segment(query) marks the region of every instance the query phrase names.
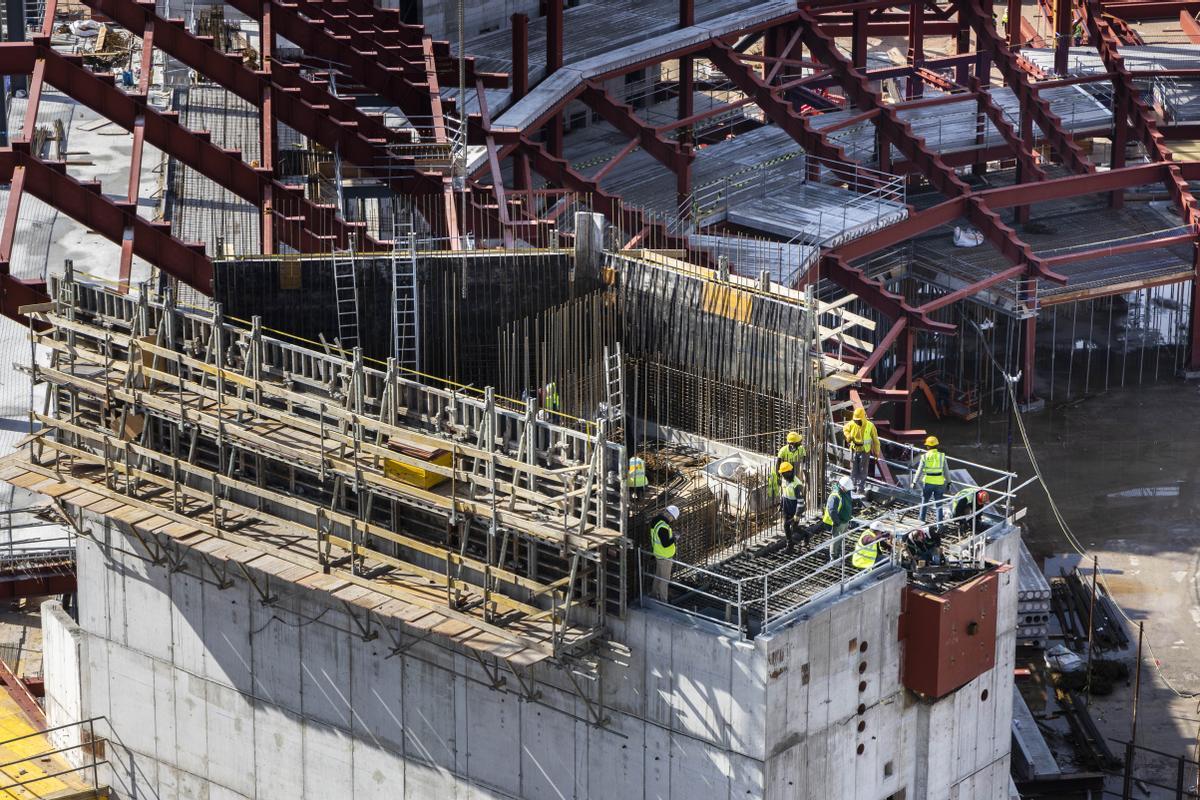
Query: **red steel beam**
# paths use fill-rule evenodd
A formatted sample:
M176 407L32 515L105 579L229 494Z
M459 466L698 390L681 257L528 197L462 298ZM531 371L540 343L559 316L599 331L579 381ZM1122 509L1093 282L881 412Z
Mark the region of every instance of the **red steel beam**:
M1080 251L1045 258L1047 264L1053 267L1105 257L1123 255L1164 248L1184 244L1194 244L1198 241L1195 232L1178 235Z
M869 180L869 175L860 171L842 148L829 142L823 133L811 127L809 119L796 113L790 103L780 98L776 93L777 89L764 83L753 70L738 60L736 52L729 46L719 42L713 42L707 53L709 59L739 90L752 97L767 117L784 131L809 154L845 165L848 179L857 178ZM855 181L856 185L862 185L861 181Z
M984 5L980 0L960 0L960 10L968 19L976 32L980 47L987 50L1007 83L1020 100L1021 108L1032 115L1033 120L1043 132L1055 152L1069 169L1076 173L1095 171L1095 166L1090 163L1079 146L1063 127L1061 119L1051 111L1049 102L1039 95L1027 72L1018 63L1018 58L996 30L991 13L991 4Z
M1200 0L1148 0L1136 0L1129 2L1105 2L1101 4L1105 11L1128 22L1139 21L1176 18L1181 11L1191 14L1200 13Z
M1195 198L1183 177L1163 136L1158 130L1155 114L1145 101L1132 79L1119 52L1119 46L1109 24L1101 15L1098 0L1089 0L1085 16L1088 30L1107 71L1112 73L1115 92L1128 110L1134 128L1152 160L1168 163L1170 168L1163 181L1186 225L1200 225L1200 215L1197 211ZM1194 313L1200 314L1200 309L1195 309Z
M139 197L145 133L144 117L139 116L135 121L130 163L130 170L127 191L127 202L137 204ZM151 84L151 74L153 66L154 30L153 23L146 25L142 33L142 40L138 89L139 94L146 95ZM117 291L123 294L128 292L133 257L132 236L128 235L122 240Z
M650 126L638 117L631 106L619 102L608 93L603 86L593 82L587 82L581 98L586 105L598 114L609 124L618 131L628 137L637 139L642 149L677 175L687 168L691 160L690 154L682 150L678 144L661 136L656 129Z
M1181 10L1179 15L1181 28L1185 36L1194 44L1200 44L1200 25L1195 18L1185 10Z
M261 206L265 187L271 188L276 201L284 200L300 214L295 220L301 225L284 225L282 235L290 245L303 252L324 252L331 243L339 247L349 247L352 236L377 248L380 244L360 234L366 227L361 223L348 223L338 217L330 206L311 203L299 189L279 183L262 167L254 168L242 161L239 153L212 145L207 132L192 132L178 124L176 112L159 112L147 104L145 95L123 92L115 87L113 76L95 74L82 67L82 56L65 56L52 49L44 36L29 42L0 44L0 69L26 73L36 59L45 60L45 81L132 133L141 116L147 141L253 205Z

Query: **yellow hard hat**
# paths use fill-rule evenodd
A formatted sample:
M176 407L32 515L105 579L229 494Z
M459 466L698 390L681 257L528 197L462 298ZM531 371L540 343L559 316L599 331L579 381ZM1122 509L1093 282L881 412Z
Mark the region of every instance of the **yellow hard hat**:
M793 471L793 466L790 462L784 461L779 467L778 472L781 474L785 474L789 473Z
M792 444L799 444L802 440L802 438L798 432L792 431L787 434L786 439L787 443Z
M853 413L853 420L865 420L867 416L865 408L861 407L856 407Z
M931 435L926 438L925 443L925 447L937 447L939 444L939 439L935 436Z

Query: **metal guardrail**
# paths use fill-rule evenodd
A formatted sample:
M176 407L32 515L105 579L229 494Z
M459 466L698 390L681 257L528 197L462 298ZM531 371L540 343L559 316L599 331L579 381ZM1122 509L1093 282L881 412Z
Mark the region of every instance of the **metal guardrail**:
M36 776L0 784L0 792L7 796L42 795L31 788L42 782L73 776L82 776L87 783L84 791L90 791L99 798L102 788L99 779L99 768L109 763L105 755L104 739L96 739L95 726L97 722L106 721L104 717L95 717L84 720L65 724L0 741L0 747L42 736L49 741L60 738L78 728L78 741L0 764L5 777L16 768L18 777L24 773L20 765L28 764L40 770L55 756L61 756L70 764L76 759L83 760L79 765Z
M713 569L669 558L674 565L667 594L703 599L724 612L722 617L667 601L677 611L727 626L748 637L750 619L758 620L758 630L766 633L790 621L804 606L847 591L895 564L894 557L881 554L871 569L859 570L848 564L861 534L879 522L886 525L896 543L927 524L906 519L917 516L923 504L918 501L900 508L889 509L874 518L854 518L844 532L760 574L737 579ZM973 488L986 489L993 498L974 514L943 518L942 546L949 560L982 566L988 530L1012 516L1017 491L1030 482L1014 486L1016 475L947 455L947 473L963 469L974 478ZM884 439L885 449L893 455L882 459L894 475L914 476L924 448ZM639 549L639 585L643 594L658 580L653 555ZM848 471L839 462L849 463L849 451L843 446L831 443L826 447L834 480ZM797 565L820 556L822 550L843 554L814 569L801 570L802 577L788 581L784 576L796 572ZM896 493L907 489L869 477L867 482L878 491ZM971 517L977 520L970 533L958 535L958 523ZM943 506L952 503L954 481L948 481ZM696 578L700 577L708 588L698 588ZM930 507L936 520L936 503Z

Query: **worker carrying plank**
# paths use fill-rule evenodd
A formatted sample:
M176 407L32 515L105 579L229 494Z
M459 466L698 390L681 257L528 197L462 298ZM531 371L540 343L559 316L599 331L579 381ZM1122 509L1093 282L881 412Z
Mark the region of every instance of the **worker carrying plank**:
M927 506L931 502L936 511L936 522L941 523L943 511L941 503L945 495L946 483L946 457L939 449L939 439L931 434L925 439L926 451L922 456L914 481L921 481L922 497L919 512L920 522L925 523Z
M781 483L781 507L784 529L787 540L787 550L792 551L796 538L803 538L803 543L807 547L809 537L807 531L803 530L800 524L799 515L803 501L803 494L801 482L798 477L797 471L790 462L785 461L779 466L778 471Z
M880 442L876 426L868 417L865 408L857 407L853 413L852 419L843 426L843 433L845 444L851 455L851 478L854 489L860 493L865 493L865 484L870 471L872 457L881 458Z
M650 531L651 544L656 562L656 576L653 583L652 596L665 603L668 599L669 583L673 568L673 560L677 549L672 524L678 520L680 512L677 506L671 505L652 520Z

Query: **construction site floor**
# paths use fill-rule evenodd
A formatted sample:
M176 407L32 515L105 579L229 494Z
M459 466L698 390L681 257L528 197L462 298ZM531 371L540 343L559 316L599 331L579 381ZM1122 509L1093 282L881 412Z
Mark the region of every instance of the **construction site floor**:
M8 691L0 691L0 765L0 800L56 799L96 797L90 770L76 771L63 755L53 753L59 748L35 726Z

